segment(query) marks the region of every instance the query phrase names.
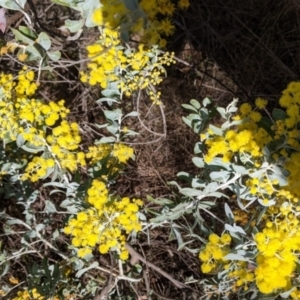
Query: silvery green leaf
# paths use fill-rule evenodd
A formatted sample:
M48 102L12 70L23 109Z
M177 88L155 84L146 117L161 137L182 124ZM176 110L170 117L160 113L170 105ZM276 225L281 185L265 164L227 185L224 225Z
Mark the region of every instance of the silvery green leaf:
M120 120L122 116L122 112L121 109L117 109L113 110L104 110L104 114L107 119L112 121L116 121Z
M197 154L203 153L202 152L201 148L203 147L203 143L202 142L199 142L195 143L194 149L194 153Z
M228 260L244 261L251 261L250 259L238 254L229 253L228 255L227 253L226 257L225 255L223 259Z
M217 171L219 172L214 171L216 172L211 172L209 175L211 179L212 180L218 182L227 182L229 180L231 173L227 171Z
M57 50L55 51L47 52L48 57L53 61L58 61L61 57L61 52Z
M233 164L231 165L234 171L240 174L245 175L249 173L249 171L243 166L241 166Z
M230 232L238 232L242 234L246 235L246 233L241 227L236 225L237 224L233 224L233 226L228 224L225 224L225 229L229 231Z
M198 178L193 178L191 184L192 188L204 188L206 186L206 182Z
M45 32L41 32L38 36L37 40L36 42L40 44L46 51L50 49L51 45L51 41L49 37Z
M196 109L196 108L189 104L182 104L182 107L186 108L184 109L190 110L196 113L199 111Z
M65 21L65 25L68 30L72 33L78 32L83 26L84 25L84 21L83 19L77 20L69 20L69 19Z
M281 297L285 299L289 298L290 295L292 291L296 289L296 287L293 287L293 288L285 292L281 293L280 294Z
M54 182L49 182L44 184L43 186L45 187L50 186L54 186L59 188L66 189L66 184L58 182L52 181Z
M111 125L107 126L107 130L114 135L116 135L119 130L119 126L117 124L115 125Z
M280 186L286 186L288 185L288 181L286 177L281 174L270 174L269 177L272 180L278 180Z
M205 164L203 158L197 157L193 157L192 160L195 165L199 168L204 168Z
M263 173L265 173L266 170L261 168L258 170L253 172L249 172L248 175L252 178L259 178L261 177Z
M156 204L163 205L161 206L166 205L173 204L173 201L169 200L171 199L163 198L154 198L148 195L147 198L147 200Z
M36 231L38 232L44 229L45 228L45 224L37 224L35 228Z
M99 140L99 144L104 143L111 143L115 142L116 138L115 140L115 137L103 137Z
M101 94L105 97L112 98L115 96L119 96L120 94L119 90L117 89L106 89L102 91L101 90Z
M28 36L24 34L20 31L17 30L13 28L11 28L12 31L15 36L16 39L29 45L33 45L35 42L33 38Z
M228 121L227 121L225 122L221 125L222 132L223 131L224 131L228 129L231 125L232 124Z
M195 241L194 240L190 240L186 242L184 242L182 241L180 245L179 243L177 250L179 251L183 249L186 249L186 246L191 243ZM197 248L198 252L199 252L199 251Z
M204 107L205 107L213 102L210 100L210 99L206 97L202 102Z
M57 212L55 205L50 201L49 200L45 200L45 205L44 212L47 213L53 213Z
M89 270L96 268L99 266L99 263L96 261L94 262L90 265L89 266L78 271L75 276L78 278L79 278L85 273Z
M112 102L119 103L119 100L113 99L115 98L104 97L102 98L101 98L97 100L96 99L96 103L100 104L100 103L104 102L108 102L108 103ZM110 103L109 105L111 105Z
M269 200L267 204L266 205L262 199L258 199L258 202L263 206L268 207L272 206L276 204L276 201L274 200Z
M0 6L1 6L8 9L13 10L17 10L21 11L23 10L25 5L27 1L28 0L18 0L20 1L12 0L1 0L0 2Z
M125 119L127 117L135 117L139 115L140 114L136 111L133 111L125 115L123 119Z
M234 220L234 215L232 211L227 203L226 202L224 206L225 212L225 213L228 219L230 220Z
M183 188L180 190L180 194L181 192L182 194L187 196L190 197L200 196L204 194L199 190L191 188Z
M222 107L217 107L217 111L219 112L223 119L226 119L226 113L224 108Z
M28 143L24 144L21 148L27 152L32 153L37 153L43 151L44 151L45 147L43 146L36 146L31 144L27 142Z
M209 129L211 129L215 135L222 136L223 134L223 130L211 124L209 125Z
M195 99L191 99L193 100L190 100L191 105L197 109L198 111L201 107L201 104L199 103L200 102Z

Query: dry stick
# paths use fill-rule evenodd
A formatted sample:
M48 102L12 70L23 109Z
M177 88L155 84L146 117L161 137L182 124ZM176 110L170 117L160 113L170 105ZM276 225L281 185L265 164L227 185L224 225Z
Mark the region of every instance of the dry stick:
M160 107L162 113L162 117L164 122L164 132L162 133L155 132L150 129L144 124L139 115L139 110L140 104L139 106L140 101L141 91L140 89L138 94L137 101L137 109L138 113L137 115L140 123L145 130L155 135L162 136L160 137L165 137L166 135L166 127L165 120L162 108Z
M162 275L163 276L169 280L177 287L181 289L182 288L187 287L186 285L180 282L175 279L170 275L155 265L147 261L144 257L134 250L131 246L126 243L125 246L125 247L133 258L141 261L146 264L146 265Z

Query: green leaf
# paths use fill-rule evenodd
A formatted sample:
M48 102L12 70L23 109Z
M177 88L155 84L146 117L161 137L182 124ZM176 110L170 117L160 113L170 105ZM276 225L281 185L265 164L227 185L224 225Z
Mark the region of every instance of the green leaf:
M234 215L232 211L227 203L225 203L224 207L225 213L226 215L229 220L229 221L233 221L234 219Z
M122 116L122 112L121 109L117 109L113 110L104 110L104 114L107 119L113 121L117 121L121 120Z
M219 136L222 136L223 134L223 133L222 129L219 128L211 124L209 126L209 130L210 128L213 132L215 134Z
M202 102L204 107L206 107L208 105L212 103L212 101L207 97L202 101L204 102Z
M38 37L37 41L36 42L40 44L46 51L50 49L51 45L51 41L49 37L45 32L41 32Z
M84 20L82 19L78 20L66 20L65 23L66 28L72 33L78 32L83 26L84 24Z
M182 194L187 196L190 197L200 196L204 194L199 190L191 188L183 188L180 190L180 194L181 192Z
M31 29L25 26L19 26L19 28L18 28L20 32L28 37L29 37L35 40L37 38L37 34Z
M50 201L49 200L45 200L45 205L44 212L47 213L53 213L57 212L55 205Z
M277 108L274 108L272 112L272 116L275 122L276 121L281 120L285 120L288 116L285 111L282 110Z
M80 270L76 273L76 277L79 278L85 273L89 270L96 268L99 266L99 263L96 261L94 262L90 265L87 267Z
M190 101L191 105L197 109L198 111L201 107L201 105L197 100L193 99L191 100Z
M193 157L192 160L196 167L197 166L199 168L204 168L205 164L203 159L199 157Z
M17 30L13 28L11 28L12 31L16 39L24 43L29 45L33 45L35 42L35 41L32 37L28 36Z
M0 6L1 6L8 9L13 10L17 10L21 11L23 10L25 5L27 1L28 0L17 0L19 1L13 0L1 0L0 2Z
M61 52L57 50L55 51L47 52L48 57L53 61L58 61L61 57Z
M101 94L105 97L107 97L112 98L112 97L120 95L120 93L118 89L106 89L102 91L101 90Z
M259 127L263 128L271 137L274 137L274 132L271 128L273 124L272 120L268 119L270 118L262 117L262 119L257 123Z
M184 109L190 110L196 113L199 111L196 109L196 108L189 104L182 104L182 107L186 108Z

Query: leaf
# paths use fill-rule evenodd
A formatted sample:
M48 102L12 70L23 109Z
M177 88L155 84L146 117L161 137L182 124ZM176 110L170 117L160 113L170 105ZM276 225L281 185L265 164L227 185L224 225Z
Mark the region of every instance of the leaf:
M117 100L112 98L106 97L102 97L104 98L101 98L97 100L96 99L96 103L101 104L99 103L105 102L109 102L107 103L112 102L119 103L119 100Z
M222 129L219 128L211 124L209 126L209 130L210 128L213 132L215 134L219 136L222 136L223 134L223 133Z
M262 119L257 123L259 127L263 128L271 137L274 137L274 132L271 128L273 124L272 120L268 119L270 118L262 117Z
M286 112L280 109L276 108L274 108L272 112L272 116L275 122L276 121L281 120L285 120L288 116Z
M234 215L232 211L227 203L226 202L224 206L225 212L225 213L227 217L230 221L233 221L234 219Z
M186 108L184 109L190 110L196 113L199 111L196 109L196 108L189 104L182 104L182 107Z
M50 49L51 45L51 41L49 37L45 32L41 32L38 37L36 42L40 44L46 51Z
M191 105L197 109L198 111L201 107L201 105L197 100L193 99L191 100L190 101Z
M236 254L230 253L223 257L224 260L231 260L244 261L248 262L246 261L251 261L250 259L238 254Z
M69 20L69 19L65 21L65 25L68 30L72 33L78 32L83 26L84 25L84 21L83 19L77 20Z
M236 225L237 224L233 224L233 226L229 225L230 224L225 224L225 229L229 231L230 232L236 232L246 235L246 233L241 227Z
M17 136L16 143L19 148L21 148L23 146L26 141L24 140L26 139L24 139L22 134L20 134Z
M47 52L48 57L53 61L58 61L61 57L61 52L57 50L55 51Z
M120 94L119 90L115 89L106 89L102 91L101 90L101 94L105 97L107 97L111 98L115 96L119 96Z
M45 200L45 205L44 212L47 213L53 213L57 212L55 205L50 201L49 200Z
M107 119L113 121L117 121L121 120L122 116L122 112L121 109L117 109L113 110L104 110L104 114Z
M89 270L96 268L99 266L99 263L95 261L96 262L94 262L89 266L78 271L75 276L78 278L79 278L85 273Z
M13 10L21 10L23 9L26 2L27 1L21 0L18 2L21 4L17 4L19 3L13 0L1 0L0 2L0 6L1 6L8 9ZM23 4L23 8L22 6Z
M123 119L125 119L127 117L134 117L138 116L138 112L137 111L133 111L125 115Z
M213 102L207 97L202 101L204 107L205 107Z
M33 45L35 42L33 38L24 34L21 32L13 28L11 28L12 31L15 36L16 39L24 43L29 45Z
M202 191L196 189L190 188L182 188L180 191L180 193L189 197L201 196L203 195Z
M101 144L106 143L111 143L115 142L116 138L114 137L102 137L99 141L99 143L103 143Z
M196 167L197 166L199 168L204 168L205 164L203 159L199 157L193 157L192 160Z

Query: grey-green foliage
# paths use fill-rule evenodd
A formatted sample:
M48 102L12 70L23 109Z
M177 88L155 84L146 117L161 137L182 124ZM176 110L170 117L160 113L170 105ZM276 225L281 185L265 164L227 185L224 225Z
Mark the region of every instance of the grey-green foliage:
M42 32L38 35L31 29L25 26L19 26L18 30L11 28L12 31L16 39L26 45L26 47L19 50L18 54L23 54L25 50L28 55L26 61L39 61L44 65L49 60L56 61L60 59L61 53L57 50L51 52L51 47L52 43L50 37L44 32Z

